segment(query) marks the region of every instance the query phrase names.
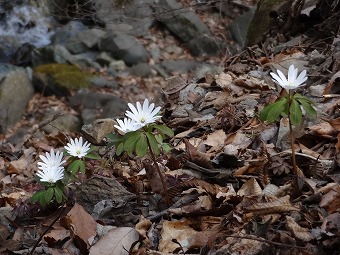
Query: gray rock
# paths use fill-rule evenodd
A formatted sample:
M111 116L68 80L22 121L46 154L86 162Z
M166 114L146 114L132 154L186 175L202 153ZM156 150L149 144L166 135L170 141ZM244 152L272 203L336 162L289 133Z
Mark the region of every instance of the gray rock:
M147 77L149 77L153 75L152 68L146 63L139 63L139 64L132 66L129 71L130 71L130 74L134 76Z
M48 134L53 132L60 131L64 132L68 134L76 132L79 132L81 129L81 122L78 117L70 113L65 113L64 115L58 118L42 128ZM48 112L46 112L44 117L43 118L44 120L47 119L56 114L56 112L52 111Z
M116 60L112 61L109 65L109 69L108 69L111 75L112 74L116 74L118 72L124 71L126 69L126 65L125 65L124 61L120 60Z
M87 140L91 143L97 145L103 145L106 143L102 140L104 139L106 135L112 133L115 129L114 125L117 125L117 123L114 119L110 118L105 118L107 119L97 119L93 122L86 125L83 125L81 130Z
M68 62L81 68L93 68L97 70L101 70L101 66L95 61L97 57L98 52L96 51L87 51L85 52L80 54L72 55L68 60Z
M194 56L211 55L215 55L219 53L220 52L224 52L223 46L222 42L217 41L217 38L214 38L210 36L209 36L204 35L197 38L192 39L188 44L189 49L191 54Z
M222 67L220 68L216 66L209 64L205 63L203 63L198 66L198 68L197 66L193 73L193 77L196 78L200 78L204 77L208 74L213 75L213 76L222 72L223 72L223 68Z
M64 46L60 45L51 45L37 49L34 49L32 53L32 66L34 67L45 64L54 63L68 63L71 58L72 60L72 55Z
M75 192L76 202L83 206L87 212L92 213L95 205L103 200L107 200L109 199L114 201L122 206L127 202L132 200L132 199L136 198L136 195L128 191L118 182L113 178L104 177L100 176L94 176L80 185Z
M88 48L96 48L100 40L100 39L104 37L106 33L105 31L98 29L94 28L92 29L86 30L79 33L78 32L78 37L81 42L85 44Z
M101 0L94 0L90 2L92 2L95 10L96 10L96 17L104 23L107 30L109 31L122 32L137 36L145 36L149 34L149 29L153 22L154 21L153 12L150 6L154 4L154 0L131 0L122 2L121 7L117 0L114 5L113 1Z
M68 51L73 54L77 54L84 53L90 49L79 39L78 35L74 35L76 36L71 37L64 43L63 44Z
M60 27L58 31L56 31L54 35L51 36L51 43L56 45L57 44L61 44L65 43L68 39L74 36L80 32L86 30L87 28L85 25L78 21L71 21L65 25Z
M111 62L114 62L115 60L111 55L110 53L106 52L100 52L96 57L95 61L101 65L102 66L109 66ZM124 63L123 60L122 62Z
M164 68L166 72L171 73L177 72L180 73L186 73L190 71L194 71L200 64L199 62L190 60L167 60L165 61L164 61L160 64L162 68Z
M241 47L244 47L246 44L247 31L250 23L255 13L256 8L253 8L248 11L242 15L231 22L229 26L229 29L234 40L239 43Z
M132 66L141 62L147 62L148 58L148 54L144 46L133 37L129 35L121 33L108 33L105 37L101 39L98 46L99 50L103 51L107 51L111 53L114 58L123 60L128 66Z
M0 133L5 132L7 128L13 125L18 121L19 121L24 114L26 110L26 106L29 101L34 95L34 90L30 80L27 72L24 68L18 67L13 66L8 64L0 64L0 129Z
M95 62L98 52L87 49L84 53L78 54L72 54L62 45L51 45L45 47L33 50L32 55L32 66L35 67L46 64L53 63L68 64L72 64L81 68L94 68L97 70L101 69L101 66Z
M160 0L155 7L156 15L161 22L172 32L184 42L189 43L192 39L200 37L205 34L210 34L208 27L204 24L196 14L190 11L183 12L183 6L175 0Z
M88 91L84 90L82 91L78 91L74 96L70 97L69 101L71 106L77 109L81 114L82 120L85 125L91 123L97 119L110 118L120 115L125 111L127 107L127 103L120 98L106 93L95 93Z
M91 81L92 84L97 87L106 87L114 89L117 89L118 85L117 81L116 81L113 79L108 79L104 77L100 76L96 77L94 77Z
M161 54L160 48L155 44L151 44L153 45L150 45L150 50L151 58L156 62L158 62L160 58Z

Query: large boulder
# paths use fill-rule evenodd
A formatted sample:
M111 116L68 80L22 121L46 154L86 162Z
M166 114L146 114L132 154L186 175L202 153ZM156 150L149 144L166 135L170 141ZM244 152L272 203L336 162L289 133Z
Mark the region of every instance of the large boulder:
M153 12L150 6L154 4L154 0L131 0L127 1L101 0L93 0L93 6L95 10L95 14L96 18L104 23L107 30L110 31L122 32L137 36L145 36L149 34L149 29L152 24L154 20L153 16Z
M184 42L188 43L193 39L203 36L205 34L210 34L210 30L201 20L195 13L189 10L184 12L183 10L183 6L175 0L160 0L155 8L156 14L161 22L172 32L179 38Z
M247 31L250 23L253 17L255 12L255 8L251 8L250 10L246 12L236 19L231 22L229 26L229 29L234 40L243 48L246 44Z
M7 64L0 64L0 133L5 132L7 128L13 125L22 118L26 110L26 106L29 101L34 95L34 90L30 80L27 72L25 68L17 67Z
M95 93L92 91L83 90L79 91L71 97L69 99L70 106L75 109L79 112L83 122L86 125L93 122L97 119L112 118L121 115L125 111L127 107L127 103L122 99L116 96L106 93Z
M75 66L67 64L61 64L55 63L53 64L48 64L39 66L34 69L33 76L34 85L37 91L45 94L43 95L55 95L61 97L68 96L71 94L71 90L77 90L83 88L87 88L91 86L91 80L95 77L93 74L86 72Z
M148 58L149 58L148 53L142 44L133 37L129 35L123 33L115 32L108 33L104 38L102 38L98 45L100 51L107 51L111 53L114 58L122 60L129 66L131 66L140 63L147 62Z
M183 11L183 6L175 0L160 0L158 4L154 6L155 13L157 18L161 22L173 33L181 40L187 44L192 54L196 56L205 54L212 55L217 53L220 49L216 39L212 37L209 28L205 24L194 12L190 11Z

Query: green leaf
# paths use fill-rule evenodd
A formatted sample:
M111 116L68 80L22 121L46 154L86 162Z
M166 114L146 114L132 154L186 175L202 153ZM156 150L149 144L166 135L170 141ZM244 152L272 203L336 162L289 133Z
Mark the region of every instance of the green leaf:
M79 169L82 174L85 174L85 162L81 160L78 161L80 161L79 164Z
M282 98L277 101L273 103L268 105L261 110L259 114L261 120L264 121L274 122L276 119L273 121L269 121L269 119L273 119L273 115L271 118L270 115L270 114L273 110L274 109L280 106L280 105L284 105L287 101L287 99L283 98ZM284 110L284 106L282 110L280 113Z
M80 171L80 172L84 174L85 172L85 162L79 159L74 161L69 165L69 166L67 170L73 175L77 175L75 174L77 173L79 169Z
M307 97L305 96L300 95L302 94L297 93L292 97L298 100L300 100L300 99L305 101L313 105L315 105L315 102Z
M164 125L155 125L154 128L158 129L161 133L170 137L173 137L174 135L174 131L170 128Z
M302 112L300 106L300 105L296 99L292 98L291 104L290 107L290 120L293 125L299 125L301 123L302 119Z
M102 158L100 156L96 154L90 154L92 153L88 154L85 156L85 158L94 159L100 160Z
M118 144L118 146L116 148L116 155L118 156L122 154L124 150L124 143L122 143Z
M261 120L263 121L267 121L270 123L277 121L282 113L285 113L285 109L287 108L288 102L286 97L284 97L273 103L265 107L259 114Z
M55 197L57 202L58 203L60 204L63 200L63 193L59 188L55 187L54 190Z
M49 187L46 192L44 198L44 200L47 202L45 203L51 202L52 199L54 195L54 188L50 187Z
M116 134L111 133L107 135L106 136L109 142L114 143L121 142L123 140L123 136Z
M96 146L90 146L90 148L88 152L88 154L92 152L93 151L97 150L99 148Z
M310 102L305 100L306 99L301 98L297 100L299 101L299 102L302 106L306 112L310 117L317 117L317 113L316 111Z
M38 191L34 193L30 200L31 200L32 203L36 203L36 202L40 201L41 197L44 197L45 195L45 190L40 190L42 191Z
M154 135L152 133L148 132L146 132L147 138L150 144L152 152L156 155L159 155L160 153L159 145L156 140Z
M163 138L161 134L157 134L159 135L155 135L155 138L158 144L162 144L163 142Z
M148 148L147 139L144 135L141 135L141 136L136 145L136 155L140 157L144 157L147 153Z
M171 146L169 144L165 143L163 143L162 146L163 149L168 155L171 151Z
M136 132L131 132L126 134L127 138L125 142L124 143L124 151L128 152L130 154L134 151L138 140L139 140L141 136L141 132L139 131L134 131Z

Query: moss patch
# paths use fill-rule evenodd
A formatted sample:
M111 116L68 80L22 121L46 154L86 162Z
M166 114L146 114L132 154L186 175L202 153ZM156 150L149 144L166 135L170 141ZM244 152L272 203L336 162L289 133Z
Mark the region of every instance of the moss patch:
M48 64L39 66L34 69L34 72L41 73L49 76L56 85L69 89L74 90L82 88L88 88L91 84L91 80L95 75L84 71L77 67L72 65L66 64L52 63L54 64Z

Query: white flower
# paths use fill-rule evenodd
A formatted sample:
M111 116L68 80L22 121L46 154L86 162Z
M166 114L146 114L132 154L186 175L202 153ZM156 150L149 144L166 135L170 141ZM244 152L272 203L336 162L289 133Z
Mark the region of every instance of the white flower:
M119 125L114 125L114 127L118 129L124 133L132 132L137 130L143 126L139 123L137 123L133 120L131 119L125 118L122 120L118 119L115 121L117 121Z
M155 115L160 111L161 107L159 107L153 108L155 107L154 103L153 103L149 105L149 100L145 98L143 105L143 107L138 101L136 104L137 108L133 105L129 103L128 105L131 111L126 111L125 115L130 118L136 122L141 124L143 126L154 122L162 116L158 115Z
M53 147L50 152L45 154L46 156L41 155L39 156L40 158L43 162L38 162L37 164L39 169L46 170L44 169L49 169L61 167L62 164L66 162L66 161L61 159L63 159L63 152L56 151L58 152L55 153L53 149Z
M83 144L83 139L81 136L78 140L76 137L73 141L73 139L70 140L70 143L66 143L68 144L64 147L70 155L76 157L81 158L87 155L87 154L90 149L91 144L86 141Z
M277 70L278 75L272 72L269 74L273 77L273 81L285 89L289 90L291 89L295 89L300 86L301 86L305 85L303 84L307 79L307 75L306 77L307 70L303 70L297 77L298 72L298 68L295 68L294 65L291 65L288 70L288 81L287 79L283 73L279 70Z
M54 183L63 178L64 174L64 167L58 166L60 167L47 167L43 168L37 172L37 176L41 178L40 180L41 182L45 182Z

